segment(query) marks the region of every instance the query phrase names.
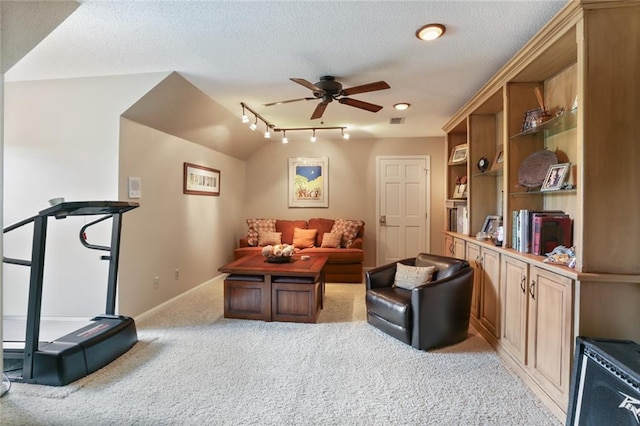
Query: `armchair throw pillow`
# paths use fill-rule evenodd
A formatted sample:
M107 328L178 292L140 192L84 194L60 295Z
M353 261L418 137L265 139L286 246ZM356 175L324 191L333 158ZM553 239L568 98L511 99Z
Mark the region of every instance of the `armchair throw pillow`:
M410 290L420 285L429 283L432 279L436 266L418 267L406 265L397 262L394 286Z

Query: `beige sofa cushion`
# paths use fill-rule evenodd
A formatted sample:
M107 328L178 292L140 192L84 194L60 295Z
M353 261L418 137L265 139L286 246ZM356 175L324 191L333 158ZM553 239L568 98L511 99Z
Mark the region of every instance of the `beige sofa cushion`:
M341 248L342 234L338 233L324 233L322 240L321 247L324 248Z
M337 219L334 223L331 232L334 233L342 233L342 247L349 248L357 236L360 228L364 223L361 221L355 220L351 220Z
M259 234L261 232L276 232L275 223L276 225L276 219L247 219L246 222L248 226L247 240L250 246L258 246Z

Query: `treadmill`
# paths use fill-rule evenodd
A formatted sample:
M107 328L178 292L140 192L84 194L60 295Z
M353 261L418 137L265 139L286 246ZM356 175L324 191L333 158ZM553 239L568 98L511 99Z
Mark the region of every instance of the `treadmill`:
M27 314L26 319L18 320L11 318L4 319L3 356L7 376L11 381L58 386L63 386L98 370L129 350L138 340L134 320L128 316L115 315L116 294L122 214L137 207L138 203L114 201L84 201L80 202L62 202L41 211L36 215L5 228L6 233L33 222L33 240L30 260L3 257L4 263L26 266L30 268ZM106 306L105 313L82 322L72 321L51 321L53 332L67 329L81 325L79 329L73 328L61 337L50 337L51 329L47 335L47 319L41 317L41 309L47 226L48 218L64 219L69 216L88 216L101 215L103 216L81 227L79 234L81 244L89 249L109 252L99 258L109 261ZM108 219L112 221L110 247L87 243L85 229Z

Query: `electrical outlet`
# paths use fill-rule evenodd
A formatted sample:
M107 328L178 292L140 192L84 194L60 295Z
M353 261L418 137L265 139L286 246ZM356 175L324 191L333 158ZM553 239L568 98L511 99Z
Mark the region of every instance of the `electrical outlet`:
M181 269L176 268L175 271L175 276L174 274L175 280L179 280L180 270Z
M154 288L158 288L160 283L160 278L158 277L154 277L153 280L153 286Z

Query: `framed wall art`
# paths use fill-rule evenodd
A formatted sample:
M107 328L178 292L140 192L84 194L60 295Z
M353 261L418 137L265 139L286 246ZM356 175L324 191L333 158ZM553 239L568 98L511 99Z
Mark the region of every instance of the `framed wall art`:
M308 158L299 157L288 159L288 207L328 207L328 158L324 157L316 158Z
M190 163L185 162L183 166L183 193L187 194L197 195L220 196L220 182L221 174L219 170Z
M460 144L462 145L455 146L452 150L450 156L449 163L450 165L463 163L467 161L468 148L467 144Z

